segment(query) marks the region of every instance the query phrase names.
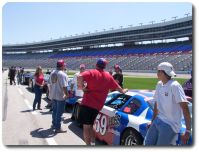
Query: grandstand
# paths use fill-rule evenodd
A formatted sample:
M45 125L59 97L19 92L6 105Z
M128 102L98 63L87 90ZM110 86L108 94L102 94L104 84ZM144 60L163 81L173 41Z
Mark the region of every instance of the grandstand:
M120 29L89 34L67 38L27 44L7 45L3 45L3 67L18 66L22 66L26 68L34 68L38 65L40 65L44 68L50 68L55 66L57 59L65 59L68 70L77 70L80 64L84 62L88 69L94 68L97 58L102 57L107 58L109 62L107 69L111 69L114 64L119 64L124 71L130 71L155 72L157 66L160 62L167 61L173 64L176 70L180 73L186 73L192 69L192 17L187 17L179 19L171 21L149 25ZM169 40L174 39L175 41L169 43L165 40ZM182 38L187 38L183 41L176 41ZM144 43L146 42L151 42L148 44Z

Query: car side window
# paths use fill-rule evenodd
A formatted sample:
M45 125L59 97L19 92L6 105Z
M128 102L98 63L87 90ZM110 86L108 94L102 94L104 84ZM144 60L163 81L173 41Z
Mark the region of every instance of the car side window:
M130 114L134 114L141 106L141 102L137 99L133 98L129 103L123 110L123 112Z

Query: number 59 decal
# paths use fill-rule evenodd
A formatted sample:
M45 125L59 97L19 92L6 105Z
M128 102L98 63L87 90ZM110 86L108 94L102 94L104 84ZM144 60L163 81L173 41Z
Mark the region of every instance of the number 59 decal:
M95 129L97 133L98 131L101 135L105 135L107 127L107 119L105 115L99 114L98 114L95 121Z

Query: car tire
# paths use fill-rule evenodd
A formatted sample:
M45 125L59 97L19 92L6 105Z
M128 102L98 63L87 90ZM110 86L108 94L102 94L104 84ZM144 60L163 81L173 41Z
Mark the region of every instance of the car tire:
M77 108L76 105L77 105L76 103L73 107L71 119L75 121L76 121L75 117L76 119L75 115L76 109Z
M121 137L121 141L120 144L123 145L127 146L142 145L143 143L143 138L136 130L132 128L127 128L129 129L126 129L123 133Z
M76 121L78 120L79 108L79 104L75 104L74 113L74 117Z

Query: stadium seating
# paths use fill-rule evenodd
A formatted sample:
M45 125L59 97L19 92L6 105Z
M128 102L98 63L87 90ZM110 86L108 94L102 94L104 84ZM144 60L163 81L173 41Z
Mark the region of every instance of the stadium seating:
M57 52L49 53L30 53L18 55L11 54L7 55L3 54L3 66L8 67L15 65L16 66L21 66L27 68L34 68L38 65L40 65L44 68L48 68L55 67L56 60L61 58L65 60L67 65L67 69L77 70L80 64L84 63L88 69L95 68L95 63L98 57L102 57L107 58L109 62L107 69L112 69L114 64L119 64L124 71L135 71L142 70L151 71L156 70L157 65L161 62L166 61L172 63L177 71L189 71L192 67L192 44L189 42L180 42L176 43L155 44L145 45L137 45L133 47L127 47L107 48L103 48L84 50L74 50Z

